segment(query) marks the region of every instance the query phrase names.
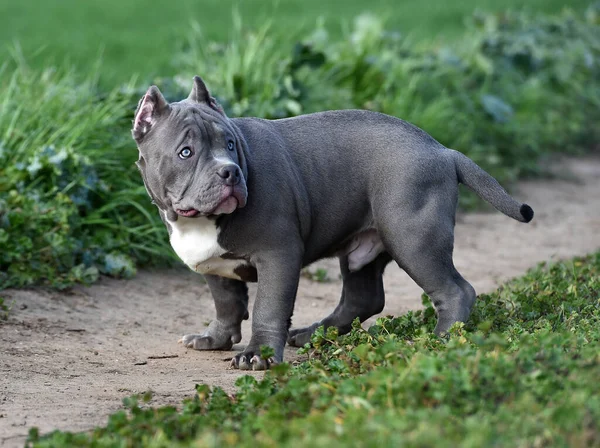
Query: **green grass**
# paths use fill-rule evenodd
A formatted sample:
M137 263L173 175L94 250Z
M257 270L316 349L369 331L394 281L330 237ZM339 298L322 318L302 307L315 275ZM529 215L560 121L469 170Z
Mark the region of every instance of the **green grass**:
M5 301L7 300L2 297L0 297L0 321L5 320L7 319L12 308L14 302L8 303Z
M370 12L385 18L389 27L413 36L416 40L437 40L442 42L459 37L464 32L464 19L477 8L492 12L515 8L538 12L556 13L567 6L581 12L589 3L585 0L529 0L525 3L517 0L405 0L401 1L383 0L366 2L358 0L283 0L279 1L247 0L240 1L222 0L160 0L151 2L139 0L107 0L96 2L72 0L24 0L0 2L0 60L6 60L15 42L19 43L23 56L36 68L43 68L49 65L61 65L66 59L82 73L90 73L100 53L103 61L100 73L105 86L129 80L135 74L147 81L157 76L170 76L176 74L177 69L172 63L172 55L178 51L189 35L191 21L199 22L207 41L225 41L231 38L233 7L238 9L245 25L250 29L256 29L269 20L273 25L271 33L281 45L288 45L303 35L303 31L313 29L318 18L323 16L334 37L340 38L342 28L363 12Z
M229 397L220 389L198 384L195 395L181 405L179 411L172 407L153 408L134 397L124 400L126 410L111 415L106 425L89 433L75 434L55 432L40 439L36 429L30 433L30 442L39 447L62 446L230 446L309 447L351 446L374 447L433 446L444 447L467 446L527 447L534 446L583 447L600 446L600 252L586 258L540 266L491 294L480 296L468 324L455 325L449 338L441 340L431 334L435 321L434 311L426 300L426 309L395 318L380 318L367 332L357 323L351 333L339 338L333 329L315 334L309 360L296 367L280 365L259 381L248 375L237 380L237 392Z
M0 73L5 82L0 84L0 231L0 287L20 287L35 283L44 283L61 288L77 282L87 283L96 279L100 273L130 276L136 271L131 257L148 262L167 259L170 253L164 230L156 213L149 213L149 201L133 162L136 158L136 148L131 144L129 133L132 98L116 90L108 94L97 91L93 74L83 82L71 72L52 69L40 72L21 66L12 73Z

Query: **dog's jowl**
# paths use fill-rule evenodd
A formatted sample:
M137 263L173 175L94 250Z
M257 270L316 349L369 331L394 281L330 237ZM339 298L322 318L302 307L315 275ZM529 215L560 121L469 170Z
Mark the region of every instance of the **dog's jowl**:
M385 302L382 275L388 262L395 261L432 299L438 318L436 334L445 333L456 321L467 321L476 296L472 287L455 269L452 258L455 217L459 183L464 183L501 212L521 222L530 222L534 210L512 198L493 178L462 153L444 147L422 130L393 116L358 110L330 111L286 119L228 118L199 77L195 77L190 97L180 102L168 104L156 86L151 87L140 101L135 116L132 134L139 148L138 166L147 189L169 231L172 247L187 266L205 276L215 301L217 317L203 334L186 334L181 340L187 347L203 350L228 350L241 339L241 321L248 318L246 282L257 281L257 295L252 318L252 336L244 351L233 357L232 366L241 369L264 369L282 360L285 343L303 346L318 326L335 326L343 333L349 331L356 316L362 321L382 311ZM333 256L339 257L343 283L340 302L332 314L306 328L289 329L301 268L317 260ZM274 356L266 360L259 357L262 344L274 348Z

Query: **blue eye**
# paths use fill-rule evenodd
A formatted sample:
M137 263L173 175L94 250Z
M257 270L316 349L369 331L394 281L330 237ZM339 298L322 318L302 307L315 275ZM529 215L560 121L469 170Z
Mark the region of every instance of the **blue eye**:
M234 143L231 141L229 141L227 146L228 150L232 151L234 148Z
M186 159L192 156L192 152L190 148L188 147L184 147L179 153L179 157L182 159Z

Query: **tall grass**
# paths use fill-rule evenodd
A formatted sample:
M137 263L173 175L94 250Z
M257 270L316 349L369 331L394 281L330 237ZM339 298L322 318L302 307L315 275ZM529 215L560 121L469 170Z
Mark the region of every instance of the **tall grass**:
M260 26L266 20L272 20L278 46L285 48L293 43L295 30L303 31L310 30L321 16L326 21L336 40L341 36L342 24L366 11L388 18L390 26L419 39L454 40L462 35L464 17L478 7L491 12L514 8L522 8L547 13L557 13L566 6L579 12L587 6L587 0L472 0L449 1L429 0L327 0L202 0L154 0L151 4L142 0L104 0L100 2L85 2L77 0L23 1L0 1L0 60L7 60L6 45L16 41L20 43L34 67L40 69L67 61L86 74L92 69L99 54L103 54L102 85L111 86L136 74L147 80L159 75L171 76L178 73L171 61L181 42L185 41L190 31L190 19L200 23L206 41L225 41L231 38L232 21L231 12L234 7L238 10L246 25L253 29Z
M56 286L70 284L74 281L92 281L101 272L127 275L133 273L134 265L130 256L140 262L149 262L154 257L164 259L168 253L160 221L150 208L144 188L140 185L134 164L138 153L128 135L132 103L132 98L118 90L105 94L97 91L95 75L81 80L72 71L51 69L40 72L20 63L12 73L0 73L3 81L0 85L0 217L0 287L23 286L36 282L49 282Z

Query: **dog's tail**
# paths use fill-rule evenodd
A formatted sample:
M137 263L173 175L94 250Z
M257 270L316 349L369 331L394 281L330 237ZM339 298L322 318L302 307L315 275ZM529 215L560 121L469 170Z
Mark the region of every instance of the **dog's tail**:
M528 205L517 201L505 191L499 183L490 175L469 158L463 154L457 151L453 151L458 181L464 184L474 191L480 197L491 204L498 210L508 216L518 221L526 223L531 221L534 215L533 209Z

